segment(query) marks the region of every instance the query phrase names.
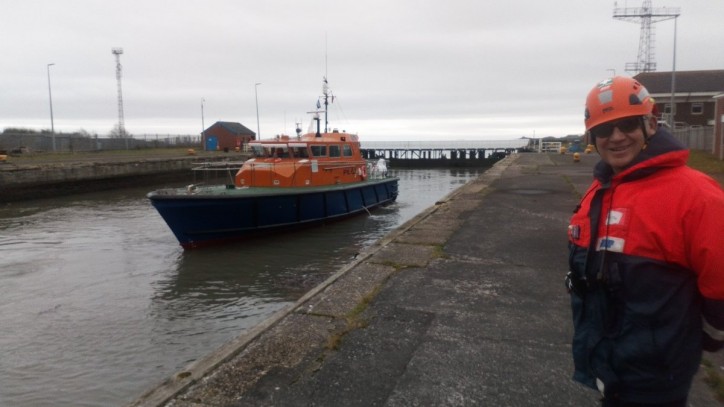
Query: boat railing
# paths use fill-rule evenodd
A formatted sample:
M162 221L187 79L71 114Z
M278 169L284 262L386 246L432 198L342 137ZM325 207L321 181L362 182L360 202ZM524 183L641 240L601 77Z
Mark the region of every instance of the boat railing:
M240 169L244 162L218 161L211 161L207 162L200 162L192 163L192 170L197 171L223 171L231 169L235 169L236 170Z
M195 184L213 184L215 183L234 184L234 177L236 173L242 166L244 162L224 161L208 161L206 162L200 162L192 163L192 171L194 175L193 180Z
M381 168L377 166L378 161L366 161L367 171L367 175L368 179L374 180L379 179L383 179L387 177L387 167Z

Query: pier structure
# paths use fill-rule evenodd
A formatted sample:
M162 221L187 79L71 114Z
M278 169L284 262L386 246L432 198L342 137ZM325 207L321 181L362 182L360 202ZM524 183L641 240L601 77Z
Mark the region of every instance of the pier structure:
M361 151L364 158L371 160L381 158L388 160L396 167L463 167L486 166L512 153L528 147L529 139L495 141L491 140L424 141L374 141L362 142Z

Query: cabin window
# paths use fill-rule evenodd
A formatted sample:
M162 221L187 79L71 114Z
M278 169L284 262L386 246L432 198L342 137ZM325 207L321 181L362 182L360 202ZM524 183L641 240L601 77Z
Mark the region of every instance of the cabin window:
M703 103L699 102L696 102L691 104L691 114L694 115L699 115L703 114Z
M327 155L326 149L326 145L312 145L311 148L312 155L315 157L323 157Z
M340 146L338 145L330 145L329 148L329 156L332 157L340 157L341 155Z
M272 148L272 156L276 158L288 158L289 156L289 152L288 147L284 146L286 147L278 147Z
M292 153L295 158L306 158L308 157L308 153L306 148L304 147L293 147L289 149L291 149Z
M254 156L258 158L268 157L268 156L265 151L265 150L262 146L258 145L253 145L252 148Z
M344 157L350 157L353 155L352 152L351 146L347 144L346 144L344 145L343 146L343 153Z

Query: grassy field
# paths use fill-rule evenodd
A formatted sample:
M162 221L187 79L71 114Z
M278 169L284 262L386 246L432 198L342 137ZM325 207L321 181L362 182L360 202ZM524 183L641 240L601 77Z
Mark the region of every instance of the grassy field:
M720 174L724 173L724 160L720 160L709 153L701 151L695 151L691 150L690 157L688 164L693 168L709 174Z
M720 186L724 187L724 160L720 160L708 152L698 151L691 151L688 163L689 166L710 175L713 178L719 182Z

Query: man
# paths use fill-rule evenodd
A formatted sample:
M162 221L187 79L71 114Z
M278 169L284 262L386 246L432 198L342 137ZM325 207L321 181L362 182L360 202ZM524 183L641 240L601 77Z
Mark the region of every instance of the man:
M664 129L658 128L653 101L645 87L632 78L618 76L601 82L591 90L586 100L585 125L602 160L594 168L594 181L574 213L568 228L570 270L565 281L571 296L575 332L572 346L575 369L574 379L602 392L602 406L685 406L692 379L700 364L703 349L716 352L724 343L724 190L709 177L686 166L688 151Z

